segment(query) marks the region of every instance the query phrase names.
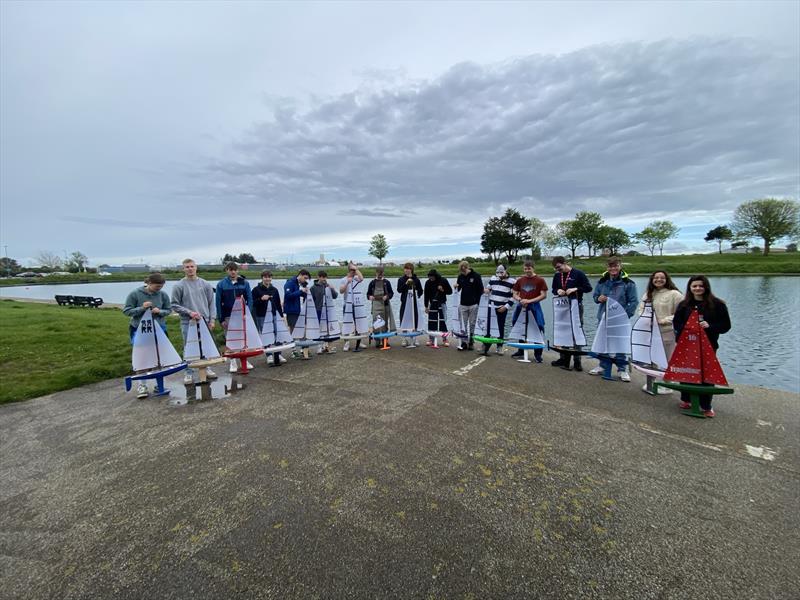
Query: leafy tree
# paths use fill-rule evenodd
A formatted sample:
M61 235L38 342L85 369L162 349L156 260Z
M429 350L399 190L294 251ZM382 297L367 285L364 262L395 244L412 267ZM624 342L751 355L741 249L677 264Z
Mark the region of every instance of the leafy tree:
M69 271L74 272L78 272L85 271L85 266L88 261L88 257L79 251L75 251L71 253L66 262L66 265Z
M603 225L600 230L597 240L599 248L607 248L612 255L617 255L624 248L630 247L632 243L630 235L621 228Z
M531 255L534 260L539 260L542 255L543 249L546 244L546 239L551 233L551 228L541 220L535 217L529 219L530 227L530 241Z
M557 224L556 229L556 233L558 237L560 245L570 248L570 253L572 258L575 258L577 249L583 242L583 238L582 233L577 226L574 220L566 220Z
M34 257L41 266L52 271L60 269L63 263L61 257L49 251L41 251Z
M5 276L9 276L18 272L22 269L21 265L14 259L7 257L2 257L0 260L0 270Z
M382 265L382 260L388 253L389 249L389 245L384 235L380 234L377 234L371 238L371 244L368 251L368 254L378 259L380 264Z
M800 206L796 201L768 198L747 202L739 206L734 213L733 227L737 235L743 237L758 237L764 239L764 256L769 254L770 246L779 239L792 236L800 235Z
M540 240L541 256L552 256L554 251L560 244L559 235L554 227L547 226L547 230L542 236Z
M670 221L653 221L640 232L634 235L634 238L645 245L652 257L657 247L663 257L663 247L665 242L676 236L680 229Z
M252 254L248 253L241 253L238 257L238 263L252 264L257 262L255 258Z
M492 217L485 222L483 232L481 236L481 252L488 254L497 266L499 261L499 256L505 245L505 229L501 218L497 217Z
M518 211L514 209L508 208L501 218L501 221L505 230L505 243L502 250L506 253L509 263L516 263L520 251L530 247L531 243L530 228L530 221Z
M233 254L226 253L220 260L221 264L226 264L229 262L237 262L238 258L236 255L231 255Z
M796 253L798 250L797 245L798 247L797 243L793 242L786 245L786 252L789 253Z
M600 246L603 221L599 213L587 211L582 211L577 213L574 219L576 230L580 236L582 241L586 244L589 258L596 254L597 246Z
M749 242L746 240L739 240L731 243L731 248L734 249L748 246Z
M716 227L708 232L703 241L709 242L716 241L718 244L719 254L722 254L722 245L725 240L733 240L733 233L729 227L722 225Z

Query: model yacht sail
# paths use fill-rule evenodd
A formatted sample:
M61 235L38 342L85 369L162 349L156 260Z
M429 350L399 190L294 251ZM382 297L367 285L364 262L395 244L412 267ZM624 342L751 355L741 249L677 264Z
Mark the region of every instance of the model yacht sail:
M566 296L554 296L553 301L554 316L553 323L553 347L558 351L573 354L587 354L579 348L587 344L585 333L581 324L580 315L580 307L577 299Z
M411 342L407 347L413 348L417 346L416 341L416 337L423 334L421 323L424 310L416 289L412 282L406 292L406 299L405 303L401 305L401 309L399 331L399 336L410 338Z
M363 281L352 280L348 283L344 293L344 303L343 318L341 328L341 338L345 340L355 340L359 341L369 337L369 321L366 308L364 291L365 287Z
M260 337L266 354L278 353L284 351L289 350L295 347L295 343L283 317L278 311L273 314L271 300L267 300L267 306ZM276 364L280 365L280 360Z
M478 315L476 320L474 340L487 344L503 344L502 334L499 330L499 326L497 316L495 311L495 307L491 305L488 294L484 293L480 299L478 307Z
M664 381L669 381L694 384L708 384L726 386L728 382L707 335L700 325L699 312L693 309L680 336L664 376Z
M319 339L326 342L334 341L339 339L341 335L341 329L339 321L336 314L336 309L331 288L327 286L324 291L323 304L321 308L319 321L320 335Z
M644 389L645 393L655 394L653 383L656 378L662 379L668 363L661 333L653 308L652 302L644 301L642 312L631 327L631 363L633 367L646 375L647 379Z
M303 349L303 358L309 360L308 348L315 345L319 344L320 331L319 324L313 297L310 293L307 293L304 300L301 299L301 306L297 321L292 332L292 336L295 340L296 345Z
M440 337L446 341L448 335L447 320L446 316L447 308L447 303L441 303L434 297L430 302L428 309L428 317L427 321L428 329L426 333L432 340L432 344L428 341L432 348L439 349L438 341Z
M132 367L137 374L125 378L125 388L130 391L133 380L156 379L157 385L155 395L164 395L170 392L164 388L163 377L186 368L188 364L183 361L169 340L166 334L154 317L149 307L142 316L133 338L132 357Z
M183 353L185 360L191 368L197 368L199 372L199 384L207 383L207 368L214 364L224 362L225 358L221 357L205 319L189 319Z
M521 362L531 362L528 357L528 350L535 349L542 349L546 346L543 334L536 320L532 305L521 306L522 310L511 329L508 338L512 341L505 342L509 346L523 350L523 357L517 361Z
M247 358L263 354L263 347L260 334L251 315L250 311L242 296L238 296L235 300L230 316L225 336L227 350L225 356L232 359L239 359L240 365L239 373L245 374L249 372Z
M447 325L451 335L461 340L465 340L468 338L467 325L461 317L460 304L461 291L455 289L451 297L451 301L448 305L447 314Z

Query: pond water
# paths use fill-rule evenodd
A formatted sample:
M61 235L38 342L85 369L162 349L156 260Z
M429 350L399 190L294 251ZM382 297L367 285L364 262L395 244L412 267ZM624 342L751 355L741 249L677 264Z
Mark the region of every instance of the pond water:
M741 383L800 392L800 278L781 276L715 276L710 279L715 294L727 302L733 326L730 332L720 337L719 359L728 378L733 383ZM100 296L107 303L123 304L127 295L136 285L129 282L21 286L0 288L0 297L13 297L37 299L52 299L57 294ZM585 329L589 340L593 339L596 327L595 306L591 298L586 298ZM549 299L544 302L547 336L552 339L552 307ZM634 277L640 294L646 289L647 277ZM681 291L685 289L687 277L676 277L675 282ZM392 301L396 318L399 318L399 298ZM274 284L282 293L285 280L275 280ZM168 282L163 289L169 294L175 282ZM551 276L545 273L546 281L550 282Z

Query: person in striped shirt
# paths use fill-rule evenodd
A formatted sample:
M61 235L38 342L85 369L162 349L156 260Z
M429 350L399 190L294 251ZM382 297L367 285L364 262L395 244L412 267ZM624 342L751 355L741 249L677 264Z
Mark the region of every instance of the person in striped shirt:
M504 339L506 318L509 310L513 305L512 289L516 280L510 276L503 264L497 266L495 275L491 277L485 292L489 294L489 302L494 308L497 319L500 339ZM504 352L503 344L496 344L496 354L502 355ZM488 355L491 344L484 344L483 355Z

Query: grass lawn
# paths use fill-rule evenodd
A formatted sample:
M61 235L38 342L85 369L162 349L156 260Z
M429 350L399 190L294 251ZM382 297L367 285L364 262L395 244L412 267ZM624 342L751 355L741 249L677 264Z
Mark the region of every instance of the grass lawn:
M0 403L18 401L104 380L131 375L131 349L128 332L129 319L118 309L91 309L4 300L0 302ZM170 317L168 321L168 334L174 346L181 352L182 344L178 318Z

